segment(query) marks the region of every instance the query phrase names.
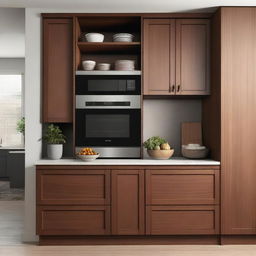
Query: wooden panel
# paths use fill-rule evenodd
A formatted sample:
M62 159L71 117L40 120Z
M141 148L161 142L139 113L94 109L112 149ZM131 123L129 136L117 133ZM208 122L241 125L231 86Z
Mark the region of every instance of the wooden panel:
M112 234L119 235L132 235L143 234L145 233L144 226L144 170L112 170L112 230Z
M73 36L72 38L73 30L72 19L44 19L43 22L43 122L73 122L72 116L73 88Z
M41 206L37 208L37 234L42 235L99 235L110 234L110 206Z
M222 194L222 234L256 234L256 195L255 191L256 177L256 159L255 155L256 149L256 120L255 116L256 104L256 74L255 70L256 62L256 49L255 45L256 39L256 8L222 8L221 13L221 98L221 136Z
M219 210L218 206L171 206L147 206L147 212L146 221L147 219L146 233L152 235L158 235L197 234L219 234Z
M198 144L202 145L202 126L201 122L183 122L181 128L181 139L182 145L193 144Z
M37 171L37 204L46 205L79 205L83 204L98 205L110 204L110 170L86 170L80 171L74 170L70 171L64 170L57 170L49 169L44 171Z
M189 95L204 95L209 94L210 90L209 76L210 46L210 21L206 19L181 19L176 21L176 94Z
M220 9L214 15L211 21L211 57L210 55L211 67L211 95L202 99L202 121L203 141L205 146L210 149L210 157L215 160L220 161L221 133L220 122L221 124L221 116L220 112L221 106L220 102L221 100L221 60L220 51L221 47L220 26L221 21L220 18Z
M143 61L144 73L143 71L144 79L144 95L164 95L175 94L175 29L175 20L165 19L149 19L144 21L144 54Z
M185 170L146 170L146 205L169 205L202 204L219 204L219 171L209 170L201 170L197 171Z

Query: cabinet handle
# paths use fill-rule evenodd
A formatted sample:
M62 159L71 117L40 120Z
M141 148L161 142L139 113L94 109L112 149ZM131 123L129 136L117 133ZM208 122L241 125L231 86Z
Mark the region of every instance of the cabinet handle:
M180 87L182 86L178 85L177 88L177 92L181 91L180 90Z
M171 85L170 83L169 88L169 93L176 91L175 90L175 85Z

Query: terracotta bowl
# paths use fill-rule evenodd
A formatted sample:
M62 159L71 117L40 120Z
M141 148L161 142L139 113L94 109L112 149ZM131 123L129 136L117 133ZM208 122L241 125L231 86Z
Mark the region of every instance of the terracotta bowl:
M147 152L150 157L154 159L161 160L166 160L170 158L171 158L174 153L174 149L169 149L171 150L147 150Z

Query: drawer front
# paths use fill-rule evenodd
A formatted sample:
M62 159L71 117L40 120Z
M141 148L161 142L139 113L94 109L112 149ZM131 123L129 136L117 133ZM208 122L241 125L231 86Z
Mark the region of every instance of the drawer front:
M37 170L37 204L42 205L105 205L110 204L110 171L108 170L48 170Z
M219 204L219 170L146 170L146 205L180 205L203 204Z
M147 206L146 215L146 233L149 235L175 235L179 234L181 235L196 234L200 235L209 234L219 234L219 207L217 206L165 206Z
M37 211L37 234L40 235L101 235L110 234L110 206L38 206Z

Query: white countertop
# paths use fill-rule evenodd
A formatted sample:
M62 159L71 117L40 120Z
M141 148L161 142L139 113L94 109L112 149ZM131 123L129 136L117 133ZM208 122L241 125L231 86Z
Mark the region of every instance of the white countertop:
M1 145L0 150L25 150L25 148L21 146L2 146Z
M220 163L221 162L208 159L196 160L187 159L183 158L172 158L168 160L164 160L142 159L97 159L94 161L90 162L86 162L79 159L66 159L54 160L42 159L35 163L35 165L220 165Z

